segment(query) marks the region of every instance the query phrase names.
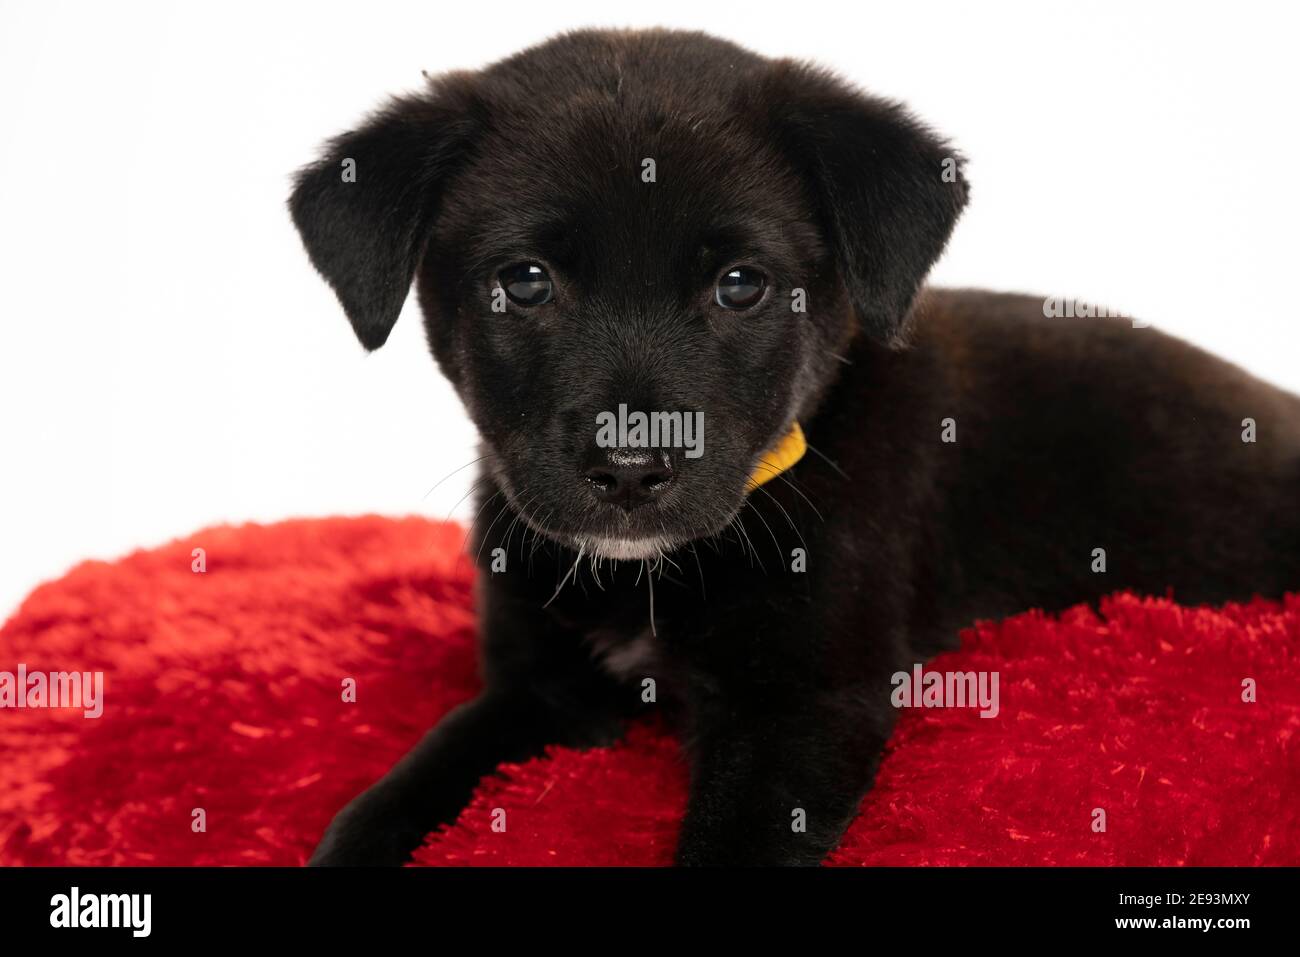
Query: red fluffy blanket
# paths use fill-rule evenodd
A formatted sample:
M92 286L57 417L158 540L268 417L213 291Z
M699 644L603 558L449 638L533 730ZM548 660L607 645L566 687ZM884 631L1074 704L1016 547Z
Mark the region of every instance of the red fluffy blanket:
M0 672L103 671L103 716L66 708L0 708L0 864L295 864L304 861L334 811L381 774L439 717L478 688L469 564L460 557L463 529L418 519L361 518L216 528L112 564L90 562L34 592L0 633ZM904 710L878 777L832 864L1295 865L1300 856L1300 596L1211 609L1182 607L1168 600L1119 595L1103 603L1099 615L1083 606L1053 619L1034 612L967 630L960 650L935 661L933 669L1000 672L1000 715L984 720L972 709ZM685 771L676 742L655 725L638 725L616 747L580 752L561 749L488 778L455 825L430 835L415 859L425 865L669 864L685 794ZM507 809L505 832L493 830L494 808ZM347 678L355 681L355 701L344 701Z

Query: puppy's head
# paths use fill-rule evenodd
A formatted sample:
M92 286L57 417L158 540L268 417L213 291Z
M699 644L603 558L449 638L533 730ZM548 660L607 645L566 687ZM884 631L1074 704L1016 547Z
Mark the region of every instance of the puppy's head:
M477 72L434 79L423 93L394 100L359 129L331 140L321 160L301 171L289 206L312 261L333 287L363 345L372 350L385 342L415 278L431 349L483 435L489 470L526 522L560 542L619 559L645 557L724 528L741 506L759 457L812 409L840 366L836 357L856 335L896 345L919 285L948 238L967 196L955 153L894 105L860 95L825 73L787 61L771 61L701 34L585 32L564 36Z

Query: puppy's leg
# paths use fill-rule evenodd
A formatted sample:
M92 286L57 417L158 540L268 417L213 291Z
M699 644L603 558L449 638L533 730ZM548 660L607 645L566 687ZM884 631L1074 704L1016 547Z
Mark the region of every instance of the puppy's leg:
M714 631L707 642L682 642L688 658L684 677L691 786L676 858L681 865L810 865L819 863L837 844L874 779L879 759L898 715L891 701L892 677L910 657L901 610L844 585L815 592L810 602L793 604L777 598L727 609L727 629Z
M861 696L845 693L792 710L781 708L765 712L761 707L704 716L692 746L692 774L690 795L677 851L677 862L682 865L814 865L836 846L872 782L894 718L891 707L865 707Z
M311 859L311 865L398 865L406 860L428 832L441 823L450 822L466 804L479 780L502 762L523 760L538 754L550 743L591 744L612 730L607 723L592 719L590 725L574 716L567 719L535 695L523 690L491 690L452 711L379 781L349 803L335 816Z
M480 779L503 762L518 761L540 754L548 744L582 747L612 742L623 730L618 701L628 698L595 666L578 638L546 626L532 607L523 614L510 613L510 602L487 599L483 622L487 689L477 698L453 710L383 777L340 811L332 821L309 863L317 866L402 864L434 826L452 821L468 801Z

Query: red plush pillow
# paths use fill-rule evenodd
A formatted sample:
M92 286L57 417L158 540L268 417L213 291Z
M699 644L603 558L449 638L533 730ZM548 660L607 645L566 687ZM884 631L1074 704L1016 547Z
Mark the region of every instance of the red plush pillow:
M382 773L442 714L477 691L470 566L460 555L465 532L454 525L369 517L215 528L111 564L91 562L36 590L0 633L0 672L103 671L103 715L92 719L73 709L0 708L0 864L296 864L305 860L333 812ZM1211 609L1187 609L1168 600L1119 595L1103 603L1100 615L1082 606L1054 619L1032 612L965 632L962 647L930 668L999 672L1000 714L984 720L975 709L905 710L873 789L831 864L1300 864L1300 596ZM487 779L456 825L430 836L415 858L422 864L667 864L684 801L685 773L675 741L654 723L635 726L621 745L584 752L560 749ZM491 829L493 808L506 809L506 831ZM356 702L343 701L345 680L355 680ZM1243 701L1244 680L1252 679L1257 701ZM1106 831L1093 830L1098 808L1105 811Z

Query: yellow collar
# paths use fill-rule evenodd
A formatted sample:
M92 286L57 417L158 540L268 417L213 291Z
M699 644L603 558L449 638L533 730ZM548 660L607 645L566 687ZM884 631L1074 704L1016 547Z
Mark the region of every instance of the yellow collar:
M762 456L750 478L750 486L746 491L751 491L792 467L803 457L808 447L799 423L794 422L790 429L780 441Z

